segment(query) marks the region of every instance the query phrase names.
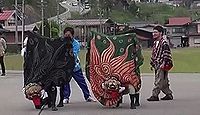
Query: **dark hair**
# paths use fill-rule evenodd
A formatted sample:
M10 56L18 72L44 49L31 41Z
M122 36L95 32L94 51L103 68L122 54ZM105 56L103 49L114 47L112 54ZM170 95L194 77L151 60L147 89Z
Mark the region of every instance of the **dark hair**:
M158 25L159 26L156 26L152 29L154 30L158 30L158 32L162 32L160 33L164 34L164 28L162 26Z
M3 29L3 27L0 23L0 29Z
M0 35L2 35L4 30L2 29L4 29L2 25L0 23Z
M68 31L70 31L73 36L74 34L74 29L71 27L66 27L63 32L64 34Z

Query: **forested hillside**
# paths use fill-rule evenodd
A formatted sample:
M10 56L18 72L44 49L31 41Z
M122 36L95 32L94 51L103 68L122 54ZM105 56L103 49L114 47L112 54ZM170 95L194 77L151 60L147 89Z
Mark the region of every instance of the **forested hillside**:
M90 12L89 12L85 15L79 15L79 13L75 13L72 15L74 19L81 18L110 18L117 22L121 23L125 23L133 21L144 21L157 22L163 24L163 23L167 23L167 19L170 17L183 17L187 16L191 17L195 19L199 18L200 14L198 10L188 9L188 7L186 6L181 6L177 7L164 4L160 3L136 3L130 0L88 0L91 8ZM35 22L41 20L41 14L40 1L42 0L25 0L26 4L26 23L30 23ZM45 18L49 17L57 15L56 14L56 1L58 0L43 0L46 2L45 7ZM2 0L4 1L0 4L5 8L3 9L10 8L8 9L12 9L15 7L13 7L15 0ZM64 12L64 8L60 8L60 12ZM18 0L18 2L20 5L22 0ZM85 0L80 0L83 1Z
M99 0L101 2L98 2L98 0L90 0L89 1L91 7L91 11L86 15L86 17L91 18L110 18L116 21L116 22L125 23L132 21L146 21L157 22L163 24L163 23L167 23L167 19L170 17L183 17L188 16L193 18L194 19L199 18L199 15L196 15L196 11L194 11L191 9L189 10L187 6L181 6L177 7L168 5L161 3L136 3L130 0ZM77 18L81 16L76 16Z

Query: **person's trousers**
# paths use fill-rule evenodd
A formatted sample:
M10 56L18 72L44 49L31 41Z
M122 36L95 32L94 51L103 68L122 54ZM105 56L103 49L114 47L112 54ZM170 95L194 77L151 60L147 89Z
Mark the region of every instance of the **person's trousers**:
M131 85L129 85L129 94L135 94L136 93L135 88Z
M84 77L81 69L75 72L73 72L72 76L77 83L81 89L85 99L86 101L90 96L89 90ZM71 92L70 83L66 83L68 84L65 84L64 89L64 99L69 99Z
M3 73L5 73L5 69L4 60L4 56L0 56L0 61L2 72Z
M161 90L164 94L168 95L166 94L172 94L172 92L169 87L168 72L169 71L164 71L160 69L159 69L155 71L155 78L154 87L152 91L152 96L154 96L158 97L158 96L160 93Z

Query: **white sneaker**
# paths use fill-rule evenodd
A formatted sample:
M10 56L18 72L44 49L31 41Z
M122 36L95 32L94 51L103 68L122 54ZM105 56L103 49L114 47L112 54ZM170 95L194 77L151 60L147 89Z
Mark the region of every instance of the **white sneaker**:
M5 78L7 76L0 76L1 78Z
M69 99L64 99L63 102L63 104L68 104L69 103Z
M91 97L90 97L86 99L86 102L96 102L96 100L95 100Z

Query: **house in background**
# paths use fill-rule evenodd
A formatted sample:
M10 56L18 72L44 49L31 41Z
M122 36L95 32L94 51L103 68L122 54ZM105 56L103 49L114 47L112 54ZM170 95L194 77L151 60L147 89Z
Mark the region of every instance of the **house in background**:
M91 37L90 32L90 31L94 31L99 32L106 34L113 34L115 32L114 25L115 27L115 23L110 19L83 19L81 20L65 20L65 23L68 25L75 27L74 29L75 31L75 35L73 36L77 36L82 43L82 45L85 45L86 39L89 37Z
M187 33L187 24L191 22L191 18L189 17L172 17L174 18L169 18L168 22L169 23L165 25L167 28L166 33L167 35L170 39L170 44L172 44L174 48L175 47L188 47L189 45L189 38L186 33Z
M186 24L187 28L186 36L190 37L189 38L189 43L190 47L200 47L200 18L195 20L194 20L189 23Z
M8 30L8 31L4 33L6 41L7 41L8 49L9 52L19 52L21 48L22 42L22 26L18 26L18 40L15 39L15 34L16 26L4 26L5 29ZM37 31L40 29L35 25L37 24L33 24L29 25L25 25L24 36L26 37L28 35L28 31Z
M130 28L134 28L135 29L138 36L136 37L138 37L141 44L143 48L149 48L153 46L153 41L152 36L153 28L158 24L153 24L152 22L138 21L137 22L133 22L129 23Z
M18 40L22 38L20 38L16 39L15 36L15 32L16 28L15 23L15 11L13 10L2 10L0 7L0 23L7 31L4 32L4 36L7 42L8 46L8 51L10 51L12 49L17 50L13 52L17 52L17 51L20 47L18 49L19 42L17 42L21 40ZM22 25L22 21L21 21L20 17L17 17L17 22L18 26ZM14 46L15 46L14 48L10 48ZM18 35L20 32L19 30ZM11 46L9 45L12 44Z
M0 9L0 24L4 26L14 26L15 24L15 11L13 10L4 10ZM18 16L18 25L21 25L22 22Z

